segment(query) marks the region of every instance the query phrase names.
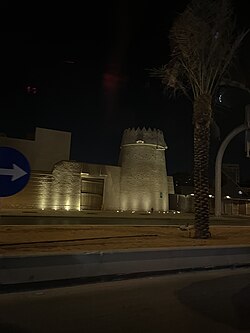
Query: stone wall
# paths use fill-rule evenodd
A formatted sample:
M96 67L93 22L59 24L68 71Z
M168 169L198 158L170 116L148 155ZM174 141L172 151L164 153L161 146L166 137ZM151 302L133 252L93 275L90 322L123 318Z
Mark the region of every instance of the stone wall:
M76 210L80 210L80 204L81 182L81 171L82 167L81 163L76 162L72 161L61 161L56 164L54 168L52 173L53 177L53 181L52 185L51 196L52 205L54 209Z
M50 173L40 172L35 172L35 171L31 173L30 178L28 183L24 189L18 193L12 196L3 198L0 199L1 203L1 208L4 209L16 210L35 209L45 209L51 205L51 190L53 181L53 177Z
M120 180L121 168L116 166L112 166L106 165L104 170L103 172L107 175L105 176L104 191L103 206L103 210L119 210L120 208Z
M120 195L121 207L122 210L146 211L152 209L159 211L164 211L168 210L168 187L165 156L165 151L166 145L161 131L155 130L136 129L138 130L131 129L133 130L125 130L123 135L120 155L121 175Z
M80 183L81 163L66 161L61 161L55 165L52 173L38 172L33 171L31 174L30 179L26 187L20 192L12 196L1 199L1 209L20 209L22 210L27 209L45 210L49 209L58 210L80 210Z

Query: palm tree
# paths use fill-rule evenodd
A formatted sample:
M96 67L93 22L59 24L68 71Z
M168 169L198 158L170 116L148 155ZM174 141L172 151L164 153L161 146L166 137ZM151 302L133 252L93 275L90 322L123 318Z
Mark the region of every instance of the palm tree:
M208 171L210 136L210 126L213 119L212 101L217 88L221 81L225 76L231 63L236 51L247 32L235 33L235 22L233 16L233 9L229 0L192 0L183 13L178 16L170 30L169 36L171 51L170 61L165 65L158 69L153 69L150 73L154 76L161 78L163 84L166 88L170 88L174 92L179 91L192 100L193 106L194 150L195 225L195 238L207 238L211 236L209 229L209 194Z

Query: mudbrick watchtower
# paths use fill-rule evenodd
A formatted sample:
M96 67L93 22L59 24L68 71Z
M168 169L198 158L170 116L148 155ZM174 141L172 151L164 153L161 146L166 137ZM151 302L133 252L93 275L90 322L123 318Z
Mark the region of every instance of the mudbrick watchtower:
M157 129L131 128L133 129L126 129L123 133L119 162L121 169L120 194L120 205L122 210L148 211L153 208L156 211L164 211L168 210L168 191L166 166L165 151L167 147L164 139L163 132Z

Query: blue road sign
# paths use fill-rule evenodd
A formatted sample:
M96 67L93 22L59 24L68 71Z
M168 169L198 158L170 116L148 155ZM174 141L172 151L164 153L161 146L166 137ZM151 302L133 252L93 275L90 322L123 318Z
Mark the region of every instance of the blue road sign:
M28 161L24 155L16 149L8 147L0 147L0 197L5 197L13 195L17 193L23 189L27 184L29 180L30 174L30 166Z

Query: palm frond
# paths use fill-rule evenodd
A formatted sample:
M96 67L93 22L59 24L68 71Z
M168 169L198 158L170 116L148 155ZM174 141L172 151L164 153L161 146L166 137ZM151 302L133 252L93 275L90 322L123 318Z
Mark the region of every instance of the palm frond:
M233 15L233 9L229 0L192 0L184 12L177 17L170 31L169 36L171 51L171 60L165 65L160 68L151 70L151 75L160 78L164 86L175 91L180 91L189 97L191 89L194 98L202 94L208 94L212 95L225 74L238 48L248 31L237 34L235 31L235 21Z

